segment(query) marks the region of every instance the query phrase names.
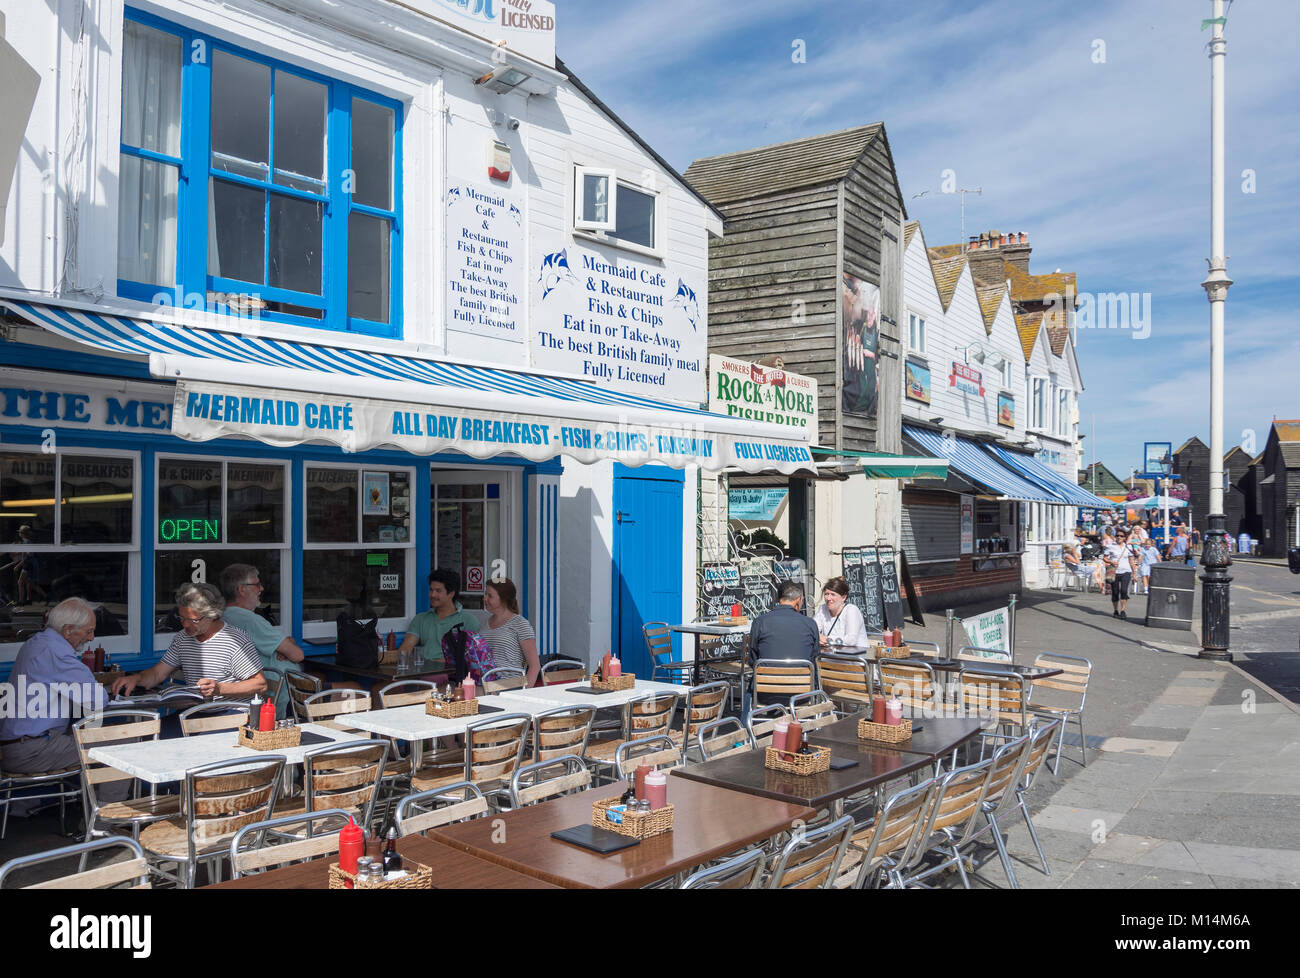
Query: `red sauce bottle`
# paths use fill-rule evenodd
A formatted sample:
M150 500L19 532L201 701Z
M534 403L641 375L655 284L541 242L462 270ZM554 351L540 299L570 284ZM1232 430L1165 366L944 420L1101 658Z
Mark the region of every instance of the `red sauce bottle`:
M258 729L261 731L270 731L275 729L276 721L276 708L273 700L267 699L260 708L259 725Z
M802 745L802 726L797 719L791 719L788 724L786 736L785 750L787 755L792 755L798 752ZM788 756L784 759L791 759Z
M349 822L339 833L339 865L343 871L355 875L357 870L357 861L365 852L364 834L350 815ZM345 883L345 888L353 888L353 882L348 879Z
M886 721L886 699L882 696L873 697L872 708L872 722L883 725Z

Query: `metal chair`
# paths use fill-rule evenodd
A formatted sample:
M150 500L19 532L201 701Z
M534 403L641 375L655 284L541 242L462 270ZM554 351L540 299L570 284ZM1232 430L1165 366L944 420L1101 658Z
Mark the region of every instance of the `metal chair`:
M1052 874L1033 824L1025 796L1032 787L1038 772L1041 768L1052 741L1057 734L1057 727L1064 724L1061 719L1053 719L1044 724L1032 728L1029 736L1031 741L1022 775L1015 787L1016 799L1016 807L1022 814L1032 841L1039 857L1043 873L1048 876Z
M489 811L489 804L478 787L467 781L461 781L439 788L409 795L400 800L397 806L395 822L399 836L407 836L445 825L481 816Z
M674 652L671 628L667 622L651 621L644 624L642 629L645 642L652 666L651 680L680 684L689 684L691 680L692 663L674 659Z
M585 789L591 786L591 773L580 756L570 753L518 768L511 777L508 791L509 807L516 809Z
M989 779L981 809L987 824L972 835L971 842L977 842L984 832L990 832L1009 884L1014 890L1019 887L997 818L1015 807L1018 799L1016 789L1022 779L1033 748L1032 736L1025 735L1002 746L993 754Z
M902 887L899 867L907 865L920 840L938 783L938 779L930 779L918 785L904 789L889 797L877 812L870 826L852 835L850 853L857 851L858 870L854 886L859 889L867 888L873 882L886 881L886 888Z
M758 706L757 697L765 694L777 696L786 701L797 694L810 692L816 687L815 668L811 661L800 659L771 659L763 658L755 663L751 679L752 706Z
M727 704L727 699L730 689L727 681L714 681L687 689L683 717L683 726L681 731L670 731L669 736L675 741L680 743L683 762L691 748L701 726L721 718Z
M303 760L304 776L304 789L300 804L284 808L278 814L284 817L329 809L340 809L355 815L358 824L365 828L370 827L384 777L389 745L386 738L333 743L306 753Z
M299 722L308 722L309 718L305 705L307 699L323 690L323 684L320 677L306 673L293 671L286 671L283 676L289 693L289 702L292 714Z
M971 646L962 646L959 650L957 659L963 661L1006 664L1012 664L1012 655L1004 650Z
M639 766L646 765L656 770L669 769L682 766L681 751L670 737L662 734L626 742L619 745L614 762L614 769L618 779L624 779Z
M872 660L866 655L831 653L822 653L817 657L816 666L820 689L832 699L857 712L862 712L870 707L873 694Z
M981 758L988 743L1003 741L1024 735L1028 730L1028 715L1023 676L1002 672L983 671L976 665L961 668L958 675L963 707L966 714L979 716L987 729L981 731Z
M937 642L910 639L906 642L910 650L919 654L926 654L931 655L937 658L943 658L944 654Z
M547 761L571 754L583 755L586 751L597 708L593 706L561 707L536 714L533 719L532 730L533 734L530 758L533 762Z
M200 766L186 772L180 815L148 825L139 833L139 841L151 864L151 871L187 889L193 888L199 863L213 863L216 872L235 833L246 825L269 819L274 808L285 762L284 755L268 754L253 760L244 758ZM176 864L175 874L162 869L163 864Z
M619 738L589 744L582 756L597 777L608 776L601 772L615 771L615 758L621 745L628 742L655 736L667 736L681 694L675 692L653 693L628 701L623 707L621 730Z
M284 671L268 667L263 667L262 672L267 684L267 688L262 695L266 699L276 704L278 712L280 701L280 695L284 682Z
M3 770L3 755L0 751L0 791L5 795L0 802L4 812L0 819L0 841L5 837L10 806L15 792L24 792L30 789L54 789L33 794L22 794L23 800L47 800L58 799L60 807L60 819L61 831L66 835L66 806L69 799L81 799L82 789L80 782L81 765L40 772L7 772Z
M701 726L697 732L696 746L700 753L702 762L712 760L738 753L748 752L754 750L754 741L748 729L735 717L724 717Z
M526 674L525 670L509 667L498 667L483 674L481 684L485 695L495 694L501 691L526 688Z
M533 718L526 714L494 714L468 725L464 734L465 744L462 754L462 766L449 770L444 767L427 768L413 773L412 782L418 792L443 790L460 781L472 782L483 792L506 787L513 772L521 764Z
M707 869L700 870L684 879L678 889L752 889L759 888L767 854L760 847L742 853Z
M814 690L810 692L797 695L791 698L791 712L806 734L840 720L844 716L835 709L835 704L827 694L821 690Z
M71 729L80 754L82 781L85 798L85 841L89 842L96 837L114 837L126 832L137 839L141 827L180 814L180 797L176 795L157 795L152 785L148 796L140 797L139 783L132 775L90 759L88 751L98 746L136 743L159 740L160 718L156 712L145 710L115 710L77 721ZM124 782L131 783L133 797L123 801L107 802L98 798L101 786Z
M1061 719L1060 732L1053 761L1053 775L1058 772L1066 728L1071 719L1078 725L1082 765L1086 767L1087 748L1083 725L1083 716L1092 664L1088 658L1045 652L1035 659L1034 666L1063 670L1059 676L1031 679L1027 695L1027 709L1037 716ZM1065 702L1045 702L1042 692L1051 690L1065 695L1054 698Z
M245 826L236 833L230 845L232 880L298 861L334 854L339 851L339 833L353 817L350 812L335 808L277 817Z
M370 734L348 725L344 717L349 713L367 712L371 710L371 694L354 689L343 688L326 690L310 695L302 702L307 718L306 722L345 732L358 734L360 737L369 738Z
M899 659L882 658L876 662L878 688L880 695L897 697L901 701L905 716L940 715L942 704L933 668L928 663Z
M806 889L829 888L837 876L839 867L849 843L854 826L852 817L844 816L819 829L796 832L775 857L766 885L767 889Z
M112 837L91 841L12 859L0 866L0 889L75 889L80 890L117 888L150 889L149 868L139 844L133 840L125 837ZM7 886L10 876L48 863L77 858L81 871L22 886ZM92 854L118 848L125 849L130 856L125 860L106 863L89 870L84 869L88 856ZM132 884L127 887L120 887L125 883Z
M566 659L553 659L545 664L540 670L538 686L544 686L583 681L587 679L590 673L585 663L576 660Z
M248 720L249 709L230 702L200 703L180 713L178 718L183 736L188 737L193 735L225 730L236 730Z
M902 888L915 884L924 886L923 881L951 866L957 869L964 888L969 889L970 885L960 850L977 828L993 761L988 759L951 772L940 779L927 818L922 827L921 840L906 862L901 862L896 869L897 885ZM935 851L942 857L937 863L918 872L914 872L929 851Z
M379 709L386 709L412 705L423 705L429 694L436 690L436 684L426 680L411 679L397 681L386 685L378 691Z
M775 724L781 720L789 720L791 715L787 707L780 704L773 704L768 706L755 709L751 711L746 721L747 727L754 749L762 749L770 745Z

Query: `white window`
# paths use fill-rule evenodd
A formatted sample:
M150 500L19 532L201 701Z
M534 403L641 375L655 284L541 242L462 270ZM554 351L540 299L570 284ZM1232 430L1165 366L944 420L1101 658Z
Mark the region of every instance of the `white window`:
M617 178L616 170L576 165L573 224L574 230L586 232L603 241L649 252L658 251L658 195L653 191Z
M575 168L574 229L613 232L616 228L618 196L615 192L616 182L616 173L612 169L579 166Z
M174 607L175 592L182 583L206 581L218 587L223 568L238 562L256 567L264 588L259 613L288 634L293 630L281 617L288 600L289 559L288 504L288 471L285 462L204 457L159 456L156 461L157 521L150 531L154 536L154 633L159 644L166 644L168 636L181 628Z
M1000 368L1001 384L1003 389L1010 390L1012 386L1013 373L1012 375L1013 365L1011 360L1005 358L1001 360Z
M78 596L103 609L97 615L95 643L110 652L135 651L139 649L139 456L73 448L52 454L10 448L0 451L0 507L6 536L0 568L0 599L7 605L0 619L0 650L17 652L18 644L42 630L45 610L67 597Z
M460 602L465 609L481 610L484 588L490 580L510 579L518 586L522 586L522 574L512 558L514 547L512 500L515 496L516 470L499 468L453 471L434 468L431 474L432 490L430 527L432 568L456 570L461 579Z
M909 313L909 322L908 347L911 352L922 354L926 353L926 323L925 319L913 313Z
M1061 388L1058 392L1057 426L1056 430L1059 435L1067 435L1071 418L1070 415L1070 391Z
M1048 381L1044 378L1032 378L1032 385L1030 428L1045 430L1047 426L1048 396L1047 391Z
M404 627L413 612L414 524L412 509L414 480L412 468L376 465L307 465L304 472L305 484L303 576L303 620L305 637L332 637L338 615L344 612L355 618L378 618L380 631Z

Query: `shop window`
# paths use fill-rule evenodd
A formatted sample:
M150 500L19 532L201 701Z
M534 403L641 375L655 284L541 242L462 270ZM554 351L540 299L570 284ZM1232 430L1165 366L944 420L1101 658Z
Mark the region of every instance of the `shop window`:
M6 452L0 452L0 569L0 643L20 642L42 629L45 612L56 603L70 597L81 597L98 607L97 634L108 638L129 635L134 623L131 617L131 585L138 535L135 529L137 466L133 457L104 454Z
M157 500L154 567L154 634L173 632L180 627L174 611L174 594L181 583L206 581L218 586L221 571L231 563L245 563L257 567L264 587L260 612L278 626L284 599L281 571L288 543L286 521L286 467L282 464L203 457L159 457L157 464Z
M436 484L432 502L431 525L432 542L431 549L433 567L451 569L460 573L462 585L460 601L466 609L481 609L485 583L499 570L519 584L521 574L511 574L504 560L503 548L501 482L491 479L473 482Z
M615 170L603 168L576 166L573 228L592 233L603 240L610 239L654 251L657 246L656 224L658 199L657 194L617 179Z
M303 561L304 622L333 623L341 611L356 618L405 619L414 611L407 605L412 595L409 578L414 554L411 511L413 484L411 470L402 468L308 466L305 471L305 545Z
M400 270L399 172L401 115L398 104L139 14L125 20L119 191L119 293L151 302L161 293L189 306L196 292L209 304L232 295L253 297L258 314L290 323L387 336L399 336L392 301Z

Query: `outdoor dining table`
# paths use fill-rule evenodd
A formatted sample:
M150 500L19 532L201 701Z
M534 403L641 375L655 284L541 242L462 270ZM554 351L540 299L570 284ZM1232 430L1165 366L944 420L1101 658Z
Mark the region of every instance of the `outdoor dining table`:
M397 847L404 860L419 862L433 869L433 887L439 889L559 889L556 885L514 870L420 835L411 835L398 840ZM339 860L336 854L217 884L209 889L328 889L329 865ZM375 839L366 850L371 855L379 855L381 843Z
M881 787L889 782L929 767L932 762L929 756L884 746L830 742L831 756L856 761L856 766L809 775L796 775L766 768L764 749L733 754L704 763L673 769L673 780L687 780L756 796L820 809L835 805L837 811L844 798Z
M230 729L178 738L139 741L91 748L88 753L89 758L152 784L183 781L188 771L207 764L246 759L252 764L271 755L285 756L286 766L301 765L306 753L328 745L324 742L262 751L238 745L236 730ZM356 734L313 724L302 724L301 731L325 738L331 742L344 742L358 739Z
M752 618L748 623L741 625L723 625L706 621L669 625L670 631L682 634L689 634L695 636L695 642L692 671L692 685L698 685L700 681L699 670L702 661L699 652L699 640L700 636L715 637L725 637L749 633L752 623ZM712 656L703 661L718 663L740 661L745 658L746 653L742 651L718 656Z
M683 693L683 688L678 685L637 678L630 689L605 692L583 692L592 689L588 680L524 689L504 690L495 695L502 700L511 703L528 703L551 709L569 706L594 706L600 708L621 706L635 699L658 693Z
M1018 675L1027 680L1053 677L1062 674L1062 669L1002 662L994 659L980 661L912 654L900 661L926 664L936 671L955 672L964 668L1005 675ZM891 658L892 649L877 645L843 645L822 649L823 652L848 655L864 655L874 660Z
M835 751L845 747L873 749L878 748L891 748L905 753L923 755L933 763L950 753L963 743L975 737L981 730L981 720L974 717L920 717L913 721L921 725L921 729L914 732L909 740L894 744L859 739L857 732L860 716L852 716L809 732L806 739L814 745L829 746Z
M795 820L808 821L816 812L803 802L760 797L694 781L670 778L667 799L674 807L673 831L646 839L632 847L604 855L550 837L552 832L591 823L593 800L620 796L626 788L622 783L590 789L506 813L432 829L429 838L517 872L568 888L638 888L673 876L791 829Z

